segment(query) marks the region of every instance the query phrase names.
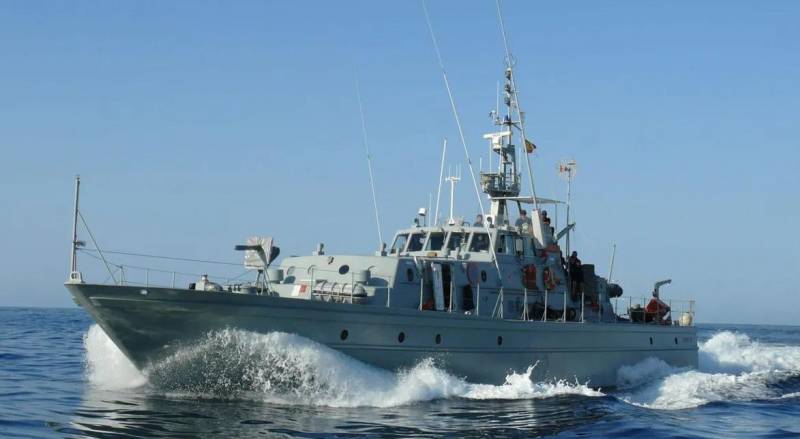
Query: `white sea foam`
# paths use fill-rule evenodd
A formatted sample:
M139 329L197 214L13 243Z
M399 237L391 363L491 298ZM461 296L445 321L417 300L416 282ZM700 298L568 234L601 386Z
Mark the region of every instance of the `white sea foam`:
M181 396L223 398L253 398L282 403L341 407L364 406L388 407L445 398L488 399L533 399L563 395L604 396L599 392L579 383L559 382L535 382L531 379L534 365L522 372L509 374L502 385L473 384L445 372L430 359L422 361L409 369L393 372L373 367L308 339L285 333L259 334L236 330L224 330L210 334L201 342L181 349L171 357L140 373L96 324L85 335L87 370L90 381L96 386L113 389L138 387L147 384L152 390ZM800 347L768 345L756 342L744 335L725 331L700 344L700 370L671 367L659 359L650 358L635 365L619 368L616 396L629 403L655 409L685 409L717 401L787 398L799 398L800 392L781 394L779 382L800 374Z
M640 406L658 409L685 409L717 401L768 399L792 397L780 394L779 386L774 385L800 372L800 346L778 346L759 343L742 334L725 331L715 335L709 340L699 345L700 370L690 370L672 367L658 359L650 358L635 365L621 368L618 372L619 397L625 401Z
M181 396L224 398L256 398L274 402L341 407L364 406L387 407L444 398L489 399L529 399L571 394L598 396L604 395L581 384L564 382L536 383L531 380L533 365L523 372L510 374L503 385L473 384L445 372L430 359L422 361L410 369L393 372L373 367L308 339L291 334L279 333L260 334L230 329L209 334L202 342L180 349L177 353L140 374L136 370L99 327L94 325L85 338L90 380L97 385L114 388L141 386L146 380L153 390Z
M93 324L84 336L85 358L87 375L91 384L108 389L117 389L139 387L145 384L148 379L141 373L137 369L106 334L100 326Z

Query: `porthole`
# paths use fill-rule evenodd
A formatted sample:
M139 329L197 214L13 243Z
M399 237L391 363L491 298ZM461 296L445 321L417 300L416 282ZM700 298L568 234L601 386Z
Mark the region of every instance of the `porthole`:
M398 335L398 341L399 343L403 343L405 339L405 336L404 332L400 332Z
M650 336L649 341L650 345L653 345L653 338L651 337Z
M503 338L502 336L498 336L497 339L497 343L500 347L503 343Z
M442 338L441 334L437 334L435 338L435 343L437 344L441 344Z
M347 339L349 334L347 330L345 329L346 330L342 330L340 334L340 339L343 341Z
M486 271L481 270L481 280L482 282L486 282L487 280L487 275Z
M676 345L678 345L678 340L676 336L674 339L675 346Z
M408 268L406 272L407 279L409 282L413 282L414 280L414 271L410 268Z
M348 273L350 268L349 265L345 264L339 267L338 271L340 275L344 275Z

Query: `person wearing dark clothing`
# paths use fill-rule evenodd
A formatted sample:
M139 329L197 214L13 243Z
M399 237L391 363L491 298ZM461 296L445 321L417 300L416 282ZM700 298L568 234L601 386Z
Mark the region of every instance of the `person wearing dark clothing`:
M578 256L577 252L573 251L568 261L568 269L571 283L570 288L571 293L573 297L578 296L576 295L582 291L583 277L583 271L581 266L581 262Z

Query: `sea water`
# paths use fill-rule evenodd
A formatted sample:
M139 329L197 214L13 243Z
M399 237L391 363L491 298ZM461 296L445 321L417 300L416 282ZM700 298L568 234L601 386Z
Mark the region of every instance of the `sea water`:
M136 369L82 309L34 309L0 308L0 436L5 437L450 437L535 437L549 435L591 437L800 437L800 327L700 325L700 366L698 370L675 368L653 358L620 369L615 389L596 389L578 381L532 382L531 377L534 366L508 374L504 385L472 384L439 368L433 360L425 360L406 370L391 371L375 368L305 338L285 333L258 334L230 329L209 334L202 340L143 372Z

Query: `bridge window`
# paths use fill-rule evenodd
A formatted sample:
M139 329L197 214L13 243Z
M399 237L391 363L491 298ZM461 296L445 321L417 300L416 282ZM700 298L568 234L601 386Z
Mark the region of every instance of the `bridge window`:
M408 234L398 234L396 237L394 242L390 251L391 254L395 254L403 251L406 245L408 238Z
M489 247L489 236L485 233L475 233L473 236L470 247L470 251L475 252L484 252L488 251Z
M454 251L459 248L466 244L469 238L469 233L451 232L447 243L447 247L449 250Z
M428 242L426 246L427 250L437 251L442 249L444 242L444 233L440 232L433 232L429 234Z
M423 246L425 239L425 233L415 233L410 236L409 243L407 249L408 252L419 251L423 250Z
M498 240L497 244L498 248L497 249L497 253L515 254L515 241L513 235L508 234L506 235L501 235Z

